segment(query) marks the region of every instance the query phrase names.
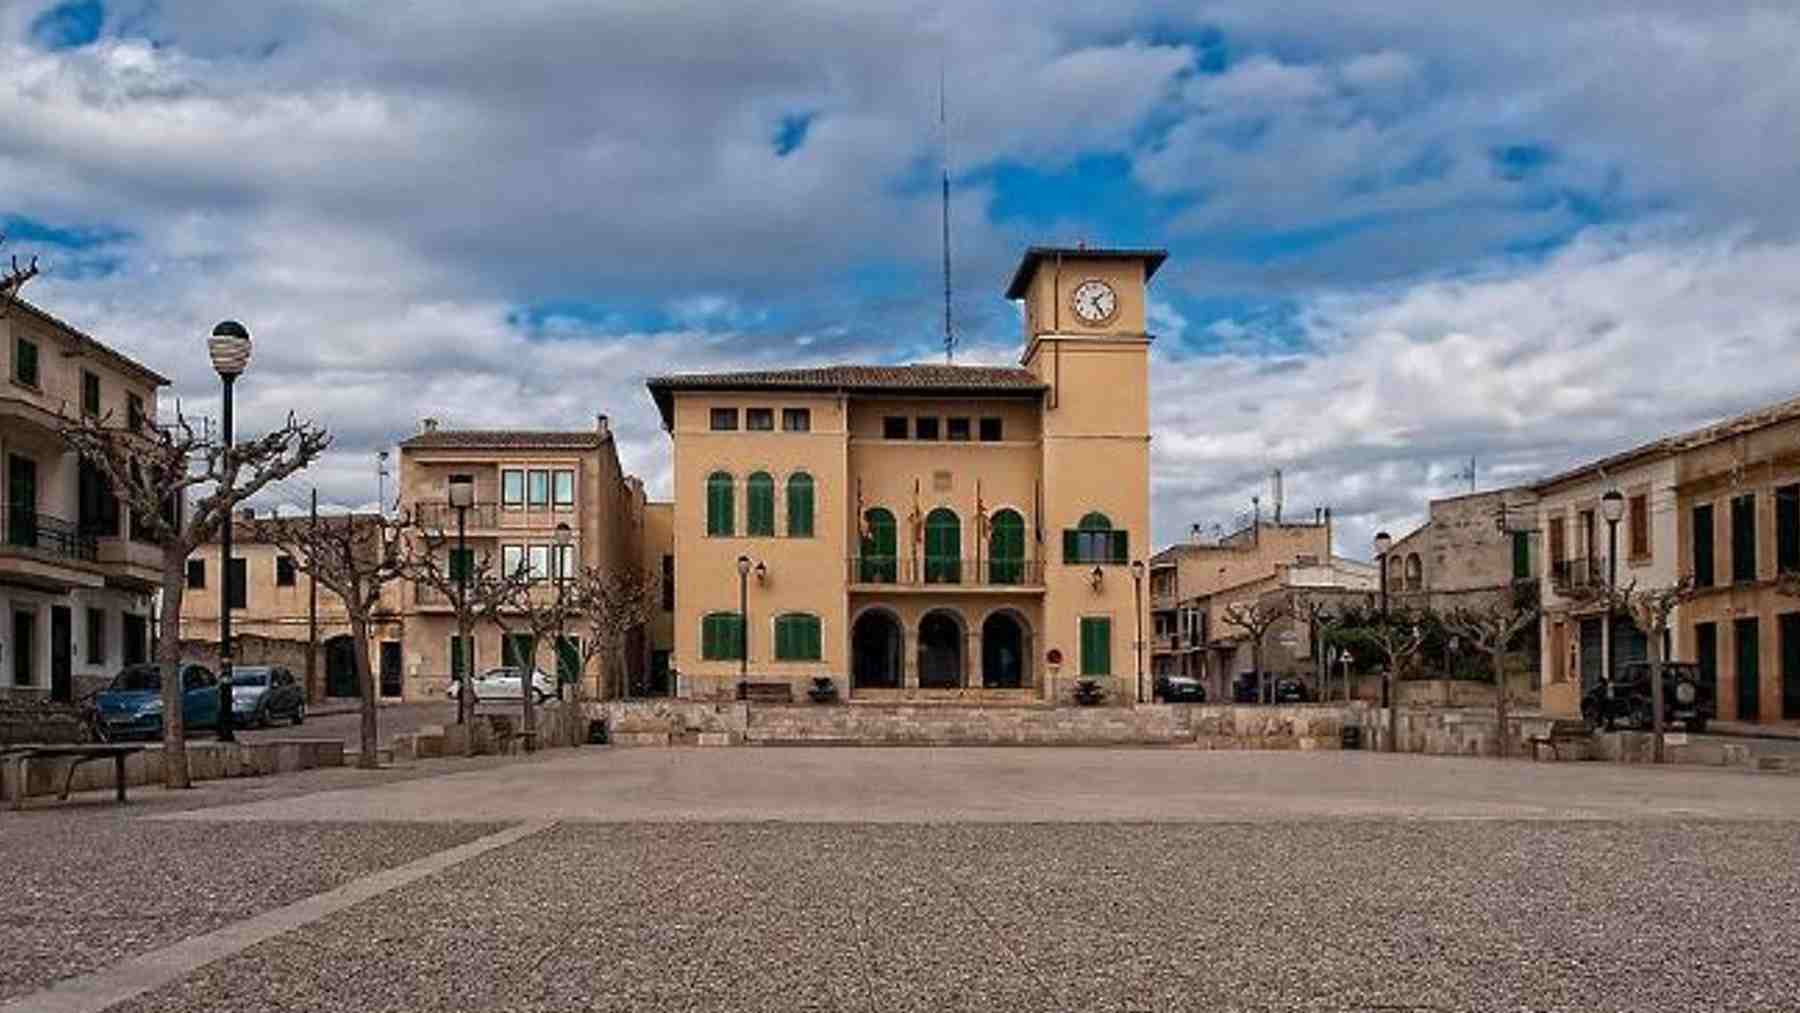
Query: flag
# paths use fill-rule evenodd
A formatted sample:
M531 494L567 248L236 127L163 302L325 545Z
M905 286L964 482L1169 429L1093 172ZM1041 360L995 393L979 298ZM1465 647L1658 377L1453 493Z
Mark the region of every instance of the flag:
M871 532L868 524L867 513L864 502L862 478L858 477L857 482L856 507L859 538L864 541L868 541L871 537Z
M978 539L985 539L987 535L988 518L982 494L980 478L976 482L976 531Z
M912 530L912 537L915 544L923 543L923 517L919 501L920 489L920 480L915 477L915 483L911 513L909 519Z

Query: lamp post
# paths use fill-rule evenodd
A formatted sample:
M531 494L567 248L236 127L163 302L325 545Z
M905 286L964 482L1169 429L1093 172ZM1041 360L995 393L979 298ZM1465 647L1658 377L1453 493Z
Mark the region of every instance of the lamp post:
M216 326L208 342L208 350L211 361L222 382L222 438L225 476L228 485L235 486L236 472L232 461L234 433L234 387L236 379L246 370L251 354L251 339L248 330L239 322L227 319ZM233 510L227 509L222 520L220 539L221 548L220 625L220 677L218 693L217 739L222 742L233 742L232 686L233 654L231 627L231 575Z
M1144 644L1142 599L1145 564L1142 560L1135 560L1130 565L1134 583L1134 612L1136 624L1135 654L1137 697L1139 703L1146 702L1144 679L1143 648Z
M1380 571L1380 614L1384 625L1389 616L1389 578L1388 555L1391 550L1393 541L1389 533L1384 530L1378 532L1373 540ZM1387 661L1382 681L1382 705L1389 713L1389 735L1388 752L1396 751L1395 739L1397 731L1397 701L1393 700L1394 659L1390 657Z
M1622 493L1615 488L1603 493L1600 503L1601 514L1608 526L1608 567L1606 623L1603 640L1604 650L1602 678L1610 688L1614 674L1613 667L1614 652L1613 637L1614 594L1617 586L1617 526L1623 516L1625 503ZM1590 559L1588 574L1592 575L1592 564ZM1608 698L1612 694L1609 687Z
M457 516L457 532L456 555L451 567L455 576L459 625L466 612L467 583L470 569L466 543L466 513L473 504L474 480L471 474L459 473L450 475L448 483L448 499ZM458 724L465 724L469 707L469 683L474 668L473 645L465 639L458 647L462 655L462 672L458 681ZM461 638L464 634L459 628L458 634Z
M557 696L560 701L564 695L563 659L564 623L564 582L566 574L565 556L572 539L573 531L567 522L559 522L555 530L556 557L555 562L555 574L557 605L557 631L553 651L553 660L555 665Z
M739 555L736 565L740 580L740 614L739 641L736 646L739 652L740 668L737 696L740 701L746 698L747 670L748 621L747 612L747 585L752 563L747 555Z
M1392 537L1385 531L1381 531L1376 534L1374 541L1374 546L1380 568L1380 599L1381 615L1385 618L1388 613L1388 576L1387 555L1392 547Z

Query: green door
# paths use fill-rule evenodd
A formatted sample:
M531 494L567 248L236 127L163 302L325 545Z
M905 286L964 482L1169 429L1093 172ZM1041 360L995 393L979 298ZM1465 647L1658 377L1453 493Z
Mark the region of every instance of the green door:
M960 584L960 518L952 510L939 507L927 515L925 526L925 583Z
M859 581L866 583L891 583L896 580L897 570L896 525L894 515L886 509L878 507L865 511L865 533L862 539L859 567Z
M991 522L990 542L989 583L1003 585L1019 584L1023 578L1024 527L1022 517L1013 510L1002 510L994 515Z
M1107 676L1111 674L1110 619L1099 617L1083 617L1080 622L1080 674L1085 677Z
M1760 674L1759 667L1760 649L1759 624L1756 618L1738 620L1734 625L1737 672L1737 719L1743 721L1757 721L1760 717Z
M1800 612L1782 614L1778 619L1782 665L1781 678L1782 716L1784 720L1800 720Z
M37 540L37 527L36 514L38 493L36 462L29 458L11 454L8 465L7 516L7 537L10 544L21 547L35 547Z

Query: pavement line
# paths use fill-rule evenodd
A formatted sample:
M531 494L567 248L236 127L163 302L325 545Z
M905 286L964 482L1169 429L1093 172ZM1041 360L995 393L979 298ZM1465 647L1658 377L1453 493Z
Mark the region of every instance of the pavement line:
M493 850L532 836L554 825L553 821L530 821L354 881L340 887L85 974L60 981L40 991L0 1003L0 1013L96 1013L178 980L206 965L241 952L254 945L299 928Z

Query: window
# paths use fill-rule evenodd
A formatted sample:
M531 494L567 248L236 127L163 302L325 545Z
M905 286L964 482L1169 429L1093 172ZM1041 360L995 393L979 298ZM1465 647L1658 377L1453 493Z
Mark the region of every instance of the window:
M908 419L903 416L889 416L883 418L883 438L891 440L903 440L907 438L908 432Z
M512 578L522 573L526 562L524 546L519 545L504 545L502 549L502 576L506 578Z
M1025 536L1023 519L1019 513L1010 509L1002 509L994 514L991 521L988 552L989 564L989 583L1001 585L1018 584L1023 576L1023 563Z
M707 479L707 535L712 536L731 536L734 532L735 509L734 500L734 484L731 474L723 472L714 472Z
M127 393L127 418L129 429L135 430L141 427L145 420L144 402L142 397L135 393Z
M774 536L775 530L774 483L772 478L767 472L755 472L747 478L747 522L746 533L751 536Z
M528 472L527 495L529 508L540 509L546 507L549 502L549 471L534 469Z
M941 507L930 511L925 520L925 583L960 584L960 519L954 511Z
M106 612L101 609L89 608L86 613L86 660L89 665L100 665L106 661Z
M816 661L822 658L820 619L813 614L792 613L778 616L775 621L775 659L779 661Z
M227 607L233 609L247 609L247 560L241 557L228 560L225 574Z
M998 417L982 417L979 422L979 439L983 442L997 442L1003 440L1003 420Z
M745 414L745 429L752 431L772 431L774 427L774 419L773 410L769 408L748 408Z
M511 508L518 508L523 506L525 501L525 474L523 470L515 469L506 469L501 472L502 482L502 505Z
M1564 517L1558 516L1550 519L1548 533L1550 559L1553 571L1560 569L1567 558L1567 549L1565 529L1566 521Z
M734 431L738 429L738 413L736 408L712 408L710 414L710 428L714 431Z
M1127 531L1114 529L1109 518L1100 512L1091 512L1081 518L1076 529L1065 529L1063 533L1064 563L1091 563L1124 564L1129 556L1129 537Z
M19 383L34 388L39 386L39 374L38 347L36 343L20 336L15 342L14 368L13 377Z
M1080 674L1085 677L1106 676L1111 674L1110 618L1101 617L1083 617L1080 621Z
M473 638L464 638L452 636L449 641L449 654L451 674L455 676L462 676L472 671L475 666L475 642Z
M1529 537L1528 532L1518 531L1512 533L1512 546L1513 580L1526 580L1532 576Z
M1712 587L1715 583L1714 521L1714 508L1710 503L1694 506L1692 513L1692 531L1695 585L1700 588Z
M810 432L810 409L803 409L789 408L783 410L782 427L784 431L793 432Z
M1645 559L1651 555L1650 529L1646 494L1637 494L1629 497L1628 502L1629 549L1630 557L1634 559Z
M575 472L570 469L560 469L553 472L553 502L556 507L573 507L575 502Z
M508 633L502 637L502 664L507 667L522 670L535 669L536 649L536 640L531 633Z
M82 410L85 415L98 416L101 410L101 381L99 375L90 371L83 370L81 374L82 386Z
M896 523L893 514L885 508L876 507L865 511L861 535L861 555L858 579L864 583L893 583L897 577L897 553Z
M453 549L448 552L448 574L451 580L462 582L470 579L473 575L474 549Z
M947 440L967 443L971 438L971 420L966 417L952 417L947 420L946 429Z
M84 534L100 537L117 537L120 533L120 505L104 472L84 457L78 464L78 514L80 531Z
M551 546L545 545L530 545L528 549L528 560L530 576L533 581L540 581L548 579L551 575L550 564L550 554Z
M661 606L663 611L668 612L674 611L675 603L675 561L672 555L664 554L661 561Z
M206 589L206 567L204 559L189 559L186 565L186 585L188 589L193 590Z
M284 554L276 556L275 563L275 582L278 587L293 587L296 583L296 569L293 558Z
M1781 573L1800 571L1800 483L1776 488L1775 493L1775 507L1777 570Z
M702 619L702 659L707 660L738 660L744 657L744 640L741 616L736 613L710 613Z
M1732 582L1753 582L1757 574L1756 547L1755 494L1747 494L1734 498L1731 502Z
M789 477L787 484L787 536L792 537L812 537L814 533L814 483L809 474L797 473Z
M915 438L919 440L927 440L934 441L939 439L939 420L934 417L920 417L915 420Z

